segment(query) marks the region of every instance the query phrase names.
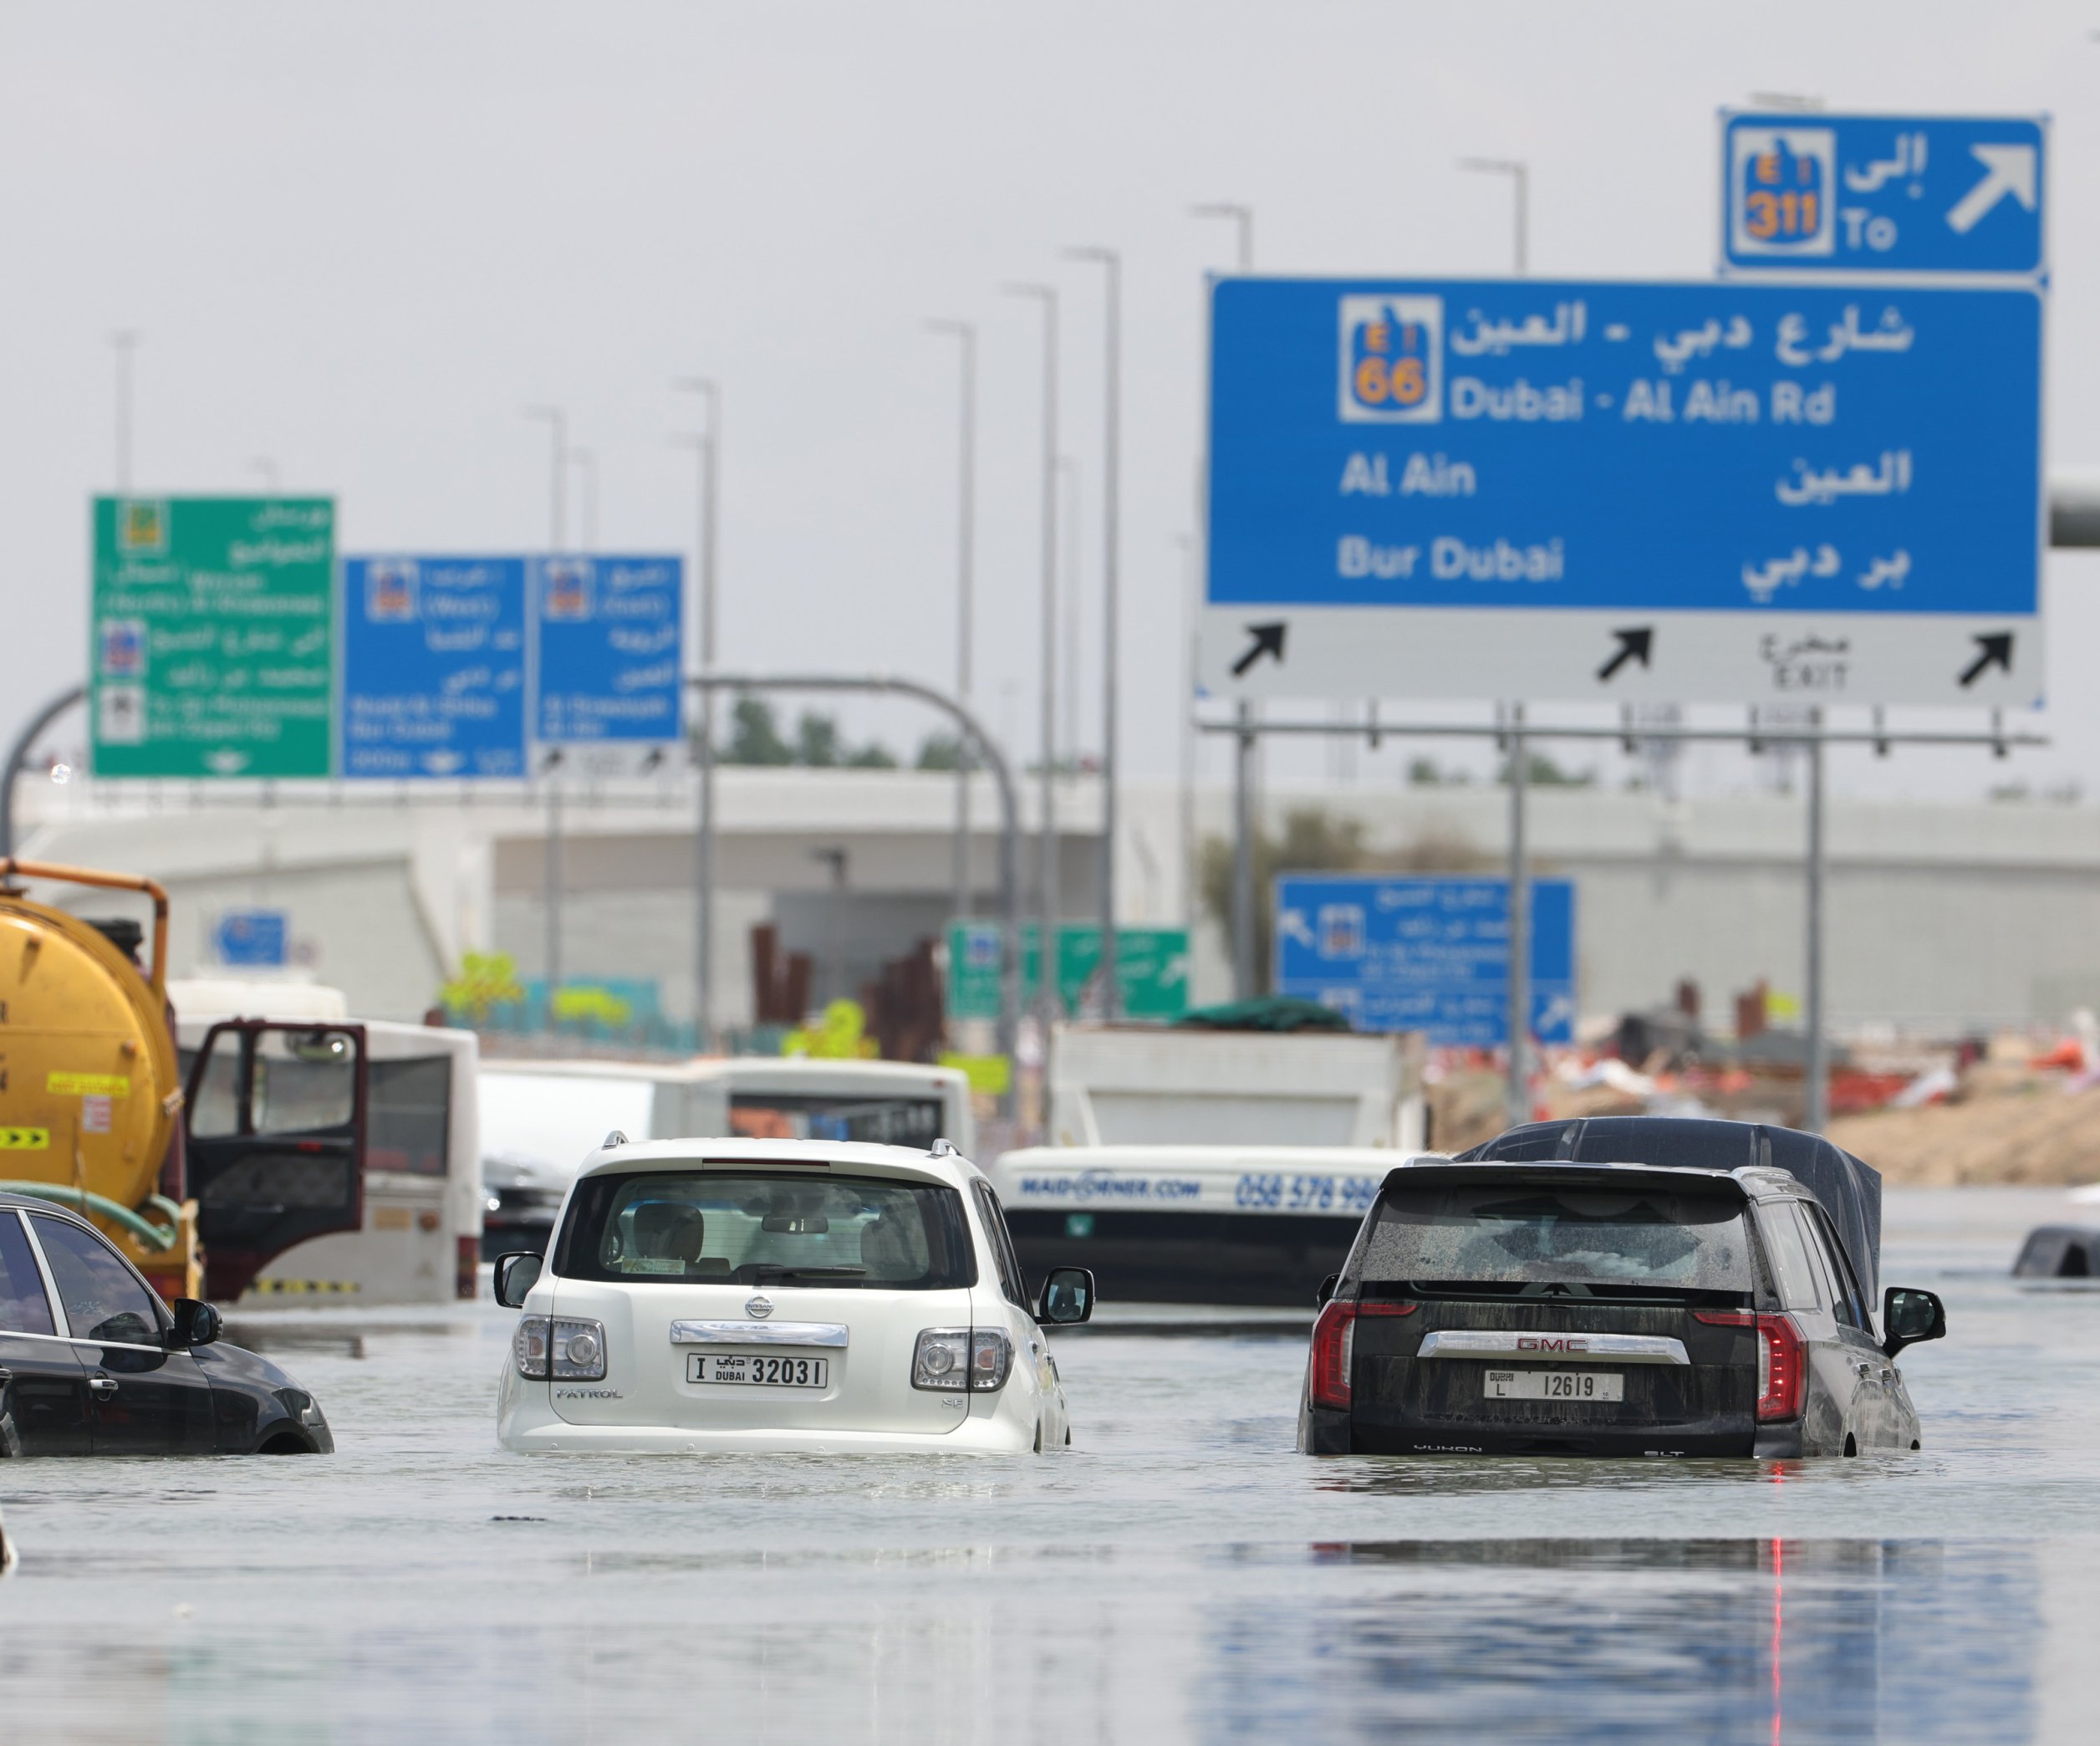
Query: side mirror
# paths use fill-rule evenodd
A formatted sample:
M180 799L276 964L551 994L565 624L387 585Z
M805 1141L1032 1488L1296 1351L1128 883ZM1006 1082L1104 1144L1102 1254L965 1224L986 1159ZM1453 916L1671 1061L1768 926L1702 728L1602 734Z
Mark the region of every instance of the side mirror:
M174 1324L167 1340L171 1349L191 1349L214 1343L222 1337L222 1325L219 1312L210 1303L190 1299L178 1299L171 1307Z
M1883 1304L1884 1354L1892 1358L1907 1345L1944 1338L1947 1333L1944 1305L1937 1294L1924 1289L1892 1287L1885 1290Z
M1333 1296L1339 1282L1339 1274L1331 1274L1324 1278L1316 1292L1315 1299L1316 1307L1323 1307Z
M1046 1325L1075 1325L1089 1321L1095 1299L1095 1280L1092 1271L1079 1267L1064 1266L1052 1269L1046 1277L1040 1299L1037 1320Z
M512 1309L521 1308L543 1273L544 1263L543 1255L525 1252L503 1254L496 1260L493 1273L495 1297L499 1304Z

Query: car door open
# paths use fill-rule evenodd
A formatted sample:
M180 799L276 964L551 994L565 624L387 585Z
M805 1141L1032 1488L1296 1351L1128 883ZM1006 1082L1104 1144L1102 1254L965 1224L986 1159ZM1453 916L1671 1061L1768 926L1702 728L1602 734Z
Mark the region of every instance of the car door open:
M206 1296L230 1304L272 1259L295 1243L333 1232L356 1230L362 1224L369 1090L365 1032L357 1024L301 1024L237 1019L213 1025L197 1052L188 1080L187 1169L206 1256Z

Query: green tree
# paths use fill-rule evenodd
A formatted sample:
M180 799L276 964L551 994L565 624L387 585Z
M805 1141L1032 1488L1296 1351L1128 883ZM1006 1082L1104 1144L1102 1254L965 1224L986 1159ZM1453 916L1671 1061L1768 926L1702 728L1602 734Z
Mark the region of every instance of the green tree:
M961 736L954 733L935 732L928 735L922 743L917 756L915 768L925 771L953 771L960 767L961 758Z
M895 768L899 767L899 760L890 750L878 742L870 742L853 751L844 760L849 767L859 768Z
M1598 779L1594 768L1578 773L1567 769L1545 753L1534 750L1528 754L1527 782L1532 787L1566 787L1585 788L1594 785ZM1498 768L1496 779L1497 784L1506 785L1510 779L1510 763L1506 756Z
M813 768L832 768L843 763L843 747L835 717L805 711L798 722L795 741L795 763Z
M795 762L794 751L780 735L772 708L762 699L749 696L738 697L732 707L731 738L722 754L723 762L745 765L784 766Z

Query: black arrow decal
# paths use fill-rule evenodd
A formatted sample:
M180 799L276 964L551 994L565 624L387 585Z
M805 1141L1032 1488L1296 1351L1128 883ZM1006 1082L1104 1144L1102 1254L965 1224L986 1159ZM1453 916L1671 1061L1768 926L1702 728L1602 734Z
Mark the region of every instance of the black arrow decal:
M2012 632L1975 636L1974 639L1981 651L1978 656L1959 676L1959 684L1965 688L1969 687L1995 663L2010 675L2012 670L2011 654L2014 640Z
M1287 625L1283 620L1260 625L1251 625L1246 627L1255 641L1231 670L1235 677L1243 676L1264 654L1272 656L1279 666L1283 661Z
M1599 683L1608 682L1629 660L1637 660L1644 668L1650 668L1654 630L1652 626L1616 630L1613 633L1619 643L1618 650L1598 671L1596 676Z

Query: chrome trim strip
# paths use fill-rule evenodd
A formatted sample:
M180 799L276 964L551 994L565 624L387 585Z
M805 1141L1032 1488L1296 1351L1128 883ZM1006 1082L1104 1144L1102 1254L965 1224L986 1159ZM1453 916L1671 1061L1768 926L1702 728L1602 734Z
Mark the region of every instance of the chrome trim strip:
M670 1340L672 1345L783 1345L845 1348L849 1341L847 1325L822 1323L679 1320L670 1323Z
M1425 1335L1418 1355L1424 1359L1514 1358L1533 1362L1618 1362L1689 1366L1689 1359L1682 1341L1672 1337L1603 1333L1547 1333L1533 1330L1437 1330Z

